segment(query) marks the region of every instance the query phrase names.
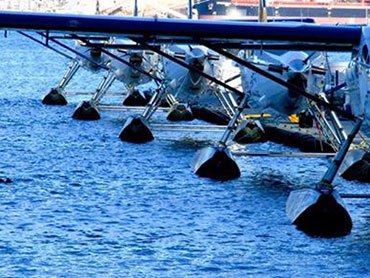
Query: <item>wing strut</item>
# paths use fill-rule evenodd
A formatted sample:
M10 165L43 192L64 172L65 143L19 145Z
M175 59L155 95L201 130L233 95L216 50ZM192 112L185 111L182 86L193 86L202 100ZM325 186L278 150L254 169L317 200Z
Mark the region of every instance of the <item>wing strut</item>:
M22 31L16 31L23 36L28 38L37 43L42 45L43 46L48 48L68 59L73 60L74 58L53 47L48 44L45 43L37 39L26 33Z
M41 32L38 32L36 33L47 39L47 44L49 41L49 40L62 47L83 58L90 62L98 67L108 70L108 67L105 66L94 61L87 56L64 44L55 39L52 38L48 36L48 34L45 35L45 34Z
M349 148L353 141L360 128L363 121L363 119L359 118L358 117L355 124L347 138L343 143L339 151L336 155L334 159L331 163L327 171L321 181L317 186L317 189L321 191L322 190L329 190L329 191L333 189L332 184L333 181L347 153Z

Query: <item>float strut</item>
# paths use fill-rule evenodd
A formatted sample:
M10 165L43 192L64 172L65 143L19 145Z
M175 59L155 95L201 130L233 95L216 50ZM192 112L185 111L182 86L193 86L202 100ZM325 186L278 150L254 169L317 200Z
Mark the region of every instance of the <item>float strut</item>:
M220 145L221 143L224 147L225 146L227 141L235 127L235 125L237 121L241 115L247 102L248 96L245 94L239 105L236 110L236 111L233 116L228 125L226 130L223 135L220 141Z
M321 181L317 186L317 190L322 191L332 191L333 189L332 183L347 153L349 148L360 128L363 121L363 119L358 118L356 121L354 126L347 138L343 143L340 149L334 158L327 171Z
M160 89L156 90L149 102L147 106L142 115L142 117L146 119L147 120L151 119L150 118L154 113L160 104L162 99L164 99L166 96L165 90L162 88L158 88Z
M60 82L58 86L60 89L64 90L65 88L71 80L76 73L80 67L80 65L78 61L74 60L69 66L66 73L65 74Z
M106 75L104 75L103 79L99 85L95 93L92 97L91 101L95 103L101 102L100 101L103 96L111 86L116 79L116 78L112 72L110 71L108 71Z
M154 140L154 137L151 131L150 126L148 121L155 111L159 105L161 101L166 94L164 89L162 88L157 89L150 100L144 111L142 115L130 117L127 119L119 136L119 138L123 141L134 143L145 143Z
M333 188L332 183L347 152L355 136L359 130L363 120L358 118L348 137L343 143L339 151L336 155L321 181L314 189L306 188L292 191L288 198L286 206L286 211L293 224L299 229L310 235L328 237L332 237L343 236L349 234L352 228L352 221L339 194Z
M227 148L226 143L231 134L234 129L237 122L242 113L247 102L248 97L245 93L241 101L227 127L220 141L219 142L220 146L210 147L206 147L198 151L194 159L193 164L193 169L195 174L202 177L206 177L219 180L227 180L234 179L240 177L240 170L231 153L229 149Z
M43 104L52 105L66 105L67 101L65 97L63 92L65 88L69 83L80 67L80 65L78 61L77 60L73 60L70 64L66 72L60 82L57 88L52 88L50 92L46 95L44 97L42 101Z

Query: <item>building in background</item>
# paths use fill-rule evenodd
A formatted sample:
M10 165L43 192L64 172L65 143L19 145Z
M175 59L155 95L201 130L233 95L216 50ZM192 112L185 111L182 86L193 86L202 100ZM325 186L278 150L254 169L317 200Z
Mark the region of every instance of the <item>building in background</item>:
M72 13L79 14L96 14L98 10L99 14L112 15L132 15L134 7L134 0L0 0L0 10L7 10L22 11L45 12ZM155 1L149 0L137 0L138 4L139 15L141 16L176 17L186 17L187 11L188 0L159 0Z
M314 18L316 22L320 23L345 24L367 24L369 15L370 0L271 0L267 2L267 14L269 18ZM195 6L199 14L199 18L206 19L236 18L243 19L256 19L258 15L259 0L224 0L220 1L214 0L209 0L205 1L196 1Z

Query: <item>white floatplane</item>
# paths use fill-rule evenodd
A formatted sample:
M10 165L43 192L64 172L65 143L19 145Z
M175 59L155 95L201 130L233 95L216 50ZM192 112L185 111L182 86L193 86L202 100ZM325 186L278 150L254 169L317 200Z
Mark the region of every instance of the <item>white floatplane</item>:
M223 179L235 178L240 175L240 171L229 150L227 142L242 122L251 94L242 91L231 86L226 82L210 75L199 67L187 63L164 51L159 46L177 44L190 45L194 48L198 45L212 51L217 55L232 60L240 66L256 73L287 89L279 94L279 98L288 92L283 100L278 100L295 112L296 103L290 103L291 99L307 102L317 120L333 138L336 148L336 154L323 178L314 189L306 189L292 192L287 203L287 213L292 222L307 233L325 236L338 236L348 234L352 226L352 221L338 193L332 184L364 119L368 120L369 113L367 105L368 96L370 29L365 26L327 26L299 23L254 23L250 22L202 21L149 18L129 18L115 17L1 12L0 17L0 27L5 30L37 31L45 37L45 45L49 46L50 39L57 40L53 35L61 33L73 36L105 36L132 40L143 48L147 49L188 69L192 74L196 73L240 98L221 139L216 145L203 150L198 154L194 164L195 172L201 176ZM279 67L283 72L281 76L235 54L231 49L273 49L305 51L348 51L353 53L348 72L348 77L346 81L350 99L359 103L351 113L328 101L323 90L309 91L302 84L302 72L307 70L302 60L307 60L307 64L315 64L303 55L299 62L302 67L296 67L293 58ZM123 130L130 126L131 131L139 129L138 135L146 137L145 132L150 133L149 124L144 125L147 129L142 132L142 122L135 122L136 118L127 122ZM166 87L162 85L156 91L147 107L151 107L159 100L158 95L166 95ZM339 116L354 124L347 134L340 124ZM284 69L287 66L301 73L292 76L284 75ZM282 110L272 98L267 103L277 111ZM334 91L343 85L330 89ZM296 78L298 82L291 82Z

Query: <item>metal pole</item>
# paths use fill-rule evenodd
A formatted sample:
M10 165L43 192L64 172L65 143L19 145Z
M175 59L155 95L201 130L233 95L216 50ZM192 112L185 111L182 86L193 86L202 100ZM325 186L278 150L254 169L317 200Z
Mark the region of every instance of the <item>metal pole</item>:
M16 31L20 34L40 44L47 48L52 50L61 55L71 60L74 60L74 58L64 53L57 49L50 46L51 45L46 45L44 42L37 39L21 31Z
M193 4L192 6L192 0L189 0L188 5L188 18L191 19L192 19L192 8Z
M106 70L108 70L110 69L106 66L98 63L91 59L87 56L81 53L80 53L71 47L58 41L53 38L50 38L51 41L60 46L81 57L85 59L96 66ZM41 32L37 32L37 34L41 35L42 37L47 38L47 37L48 36Z
M229 137L234 129L238 119L241 115L247 103L248 97L249 96L245 95L244 96L239 105L233 116L233 117L228 124L227 128L222 137L219 143L220 143L224 146L226 146L226 143Z
M134 7L133 16L137 17L138 15L138 0L134 0Z
M76 73L80 67L80 65L78 61L74 60L70 66L69 67L66 73L63 77L58 87L64 90L65 88L71 80L72 78Z
M337 153L334 159L331 163L327 171L321 181L317 186L317 189L321 191L325 190L324 191L329 189L329 192L332 188L332 183L347 153L349 148L360 128L363 121L363 119L357 119L353 128L351 132L343 143L340 149Z

